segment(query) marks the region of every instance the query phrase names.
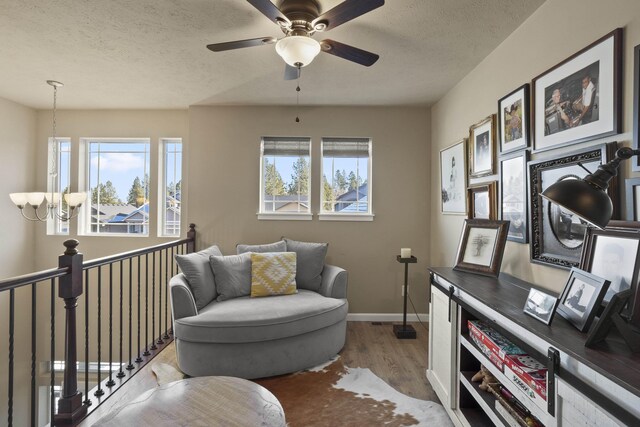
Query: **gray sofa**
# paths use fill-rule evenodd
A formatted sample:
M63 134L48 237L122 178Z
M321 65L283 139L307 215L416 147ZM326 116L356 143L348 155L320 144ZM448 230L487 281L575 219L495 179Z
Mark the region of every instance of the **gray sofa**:
M198 311L190 285L182 273L172 277L169 284L173 317L173 328L178 364L182 371L191 376L225 375L251 379L285 374L321 364L337 354L344 347L346 332L346 318L348 310L347 293L347 273L344 269L326 264L321 275L322 281L318 292L299 288L297 294L253 298L247 296L221 301L214 300Z

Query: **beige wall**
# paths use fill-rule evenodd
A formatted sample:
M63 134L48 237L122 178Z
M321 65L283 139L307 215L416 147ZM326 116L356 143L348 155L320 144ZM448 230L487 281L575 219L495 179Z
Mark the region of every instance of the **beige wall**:
M401 285L403 281L403 266L394 259L401 247L411 247L420 262L410 266L411 295L419 313L426 313L426 268L429 255L428 238L429 174L427 164L429 141L429 111L424 108L304 108L301 112L301 123L295 124L296 109L281 107L190 107L190 134L186 167L189 179L189 221L196 223L200 238L199 249L216 242L225 254L235 253L236 243L259 243L272 242L284 236L299 240L329 242L328 262L346 268L349 272L349 300L351 313L402 313ZM317 216L311 221L273 221L257 219L259 192L259 143L262 135L277 136L307 136L312 138L312 212L318 212L320 184L320 141L322 136L348 136L371 137L373 141L373 208L375 216L374 222L338 222L318 221Z
M0 98L0 148L3 161L0 170L0 215L2 222L0 229L0 243L2 257L0 261L0 279L31 272L35 265L33 254L34 242L34 225L23 219L18 210L7 195L13 192L36 191L36 184L34 170L34 162L36 151L36 137L35 133L36 111L4 99Z
M152 178L157 176L158 160L158 140L164 137L182 137L185 146L188 142L188 125L187 110L59 110L57 116L57 136L72 138L72 162L71 169L72 189L77 190L78 174L79 139L83 137L148 137L151 141L150 165ZM153 181L150 191L152 213L150 217L150 237L146 238L135 237L77 236L77 220L72 220L70 236L47 236L45 224L38 224L35 235L36 249L36 269L42 269L57 266L57 255L63 251L62 243L69 238L77 238L80 242L79 250L83 253L86 259L92 259L165 242L172 239L154 237L156 233L156 207L157 182ZM46 142L51 133L51 111L39 111L37 117L37 142L43 146L37 149L38 170L37 181L42 188L46 188L46 179L47 157Z
M608 141L618 141L630 146L632 127L633 47L640 43L640 3L636 0L618 0L607 2L596 0L547 0L536 12L431 109L432 132L431 163L431 247L432 253L431 264L446 266L453 264L463 220L461 216L443 215L439 213L439 173L438 154L441 149L468 135L468 129L470 125L497 111L497 100L617 27L624 27L623 133L615 137L572 146L567 149L558 149L543 155L554 155L581 147ZM529 246L508 241L501 270L557 291L561 289L568 275L568 271L529 263ZM631 176L629 168L625 165L623 177Z

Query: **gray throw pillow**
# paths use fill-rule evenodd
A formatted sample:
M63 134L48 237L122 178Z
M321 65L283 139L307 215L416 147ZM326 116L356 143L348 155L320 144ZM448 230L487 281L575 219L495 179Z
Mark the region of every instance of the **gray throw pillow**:
M285 238L287 252L295 252L297 256L296 277L296 281L298 289L305 289L317 292L321 286L321 276L324 266L325 259L328 247L328 243L321 243L301 242Z
M210 256L214 255L218 256L223 255L217 246L215 245L198 252L181 255L174 255L178 265L185 276L193 294L196 304L197 309L200 310L217 297L216 287L213 272L209 260Z
M287 248L284 240L268 244L255 245L237 244L237 254L240 254L248 252L262 253L275 252L286 252Z
M214 275L218 294L217 301L223 301L238 297L250 295L251 289L251 252L238 255L222 256L210 256L210 262Z

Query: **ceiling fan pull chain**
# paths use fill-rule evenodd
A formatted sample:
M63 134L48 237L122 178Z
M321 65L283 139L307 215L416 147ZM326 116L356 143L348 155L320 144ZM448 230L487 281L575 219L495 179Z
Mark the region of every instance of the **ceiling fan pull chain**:
M300 87L301 67L302 66L298 65L298 75L297 79L298 83L296 89L296 95L297 101L296 99L297 115L295 120L298 124L300 122L299 115L299 97L301 89Z

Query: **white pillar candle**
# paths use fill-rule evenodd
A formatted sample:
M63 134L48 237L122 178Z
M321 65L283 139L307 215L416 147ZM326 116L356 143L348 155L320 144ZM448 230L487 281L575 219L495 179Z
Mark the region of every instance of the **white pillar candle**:
M411 258L411 248L401 248L401 258Z

